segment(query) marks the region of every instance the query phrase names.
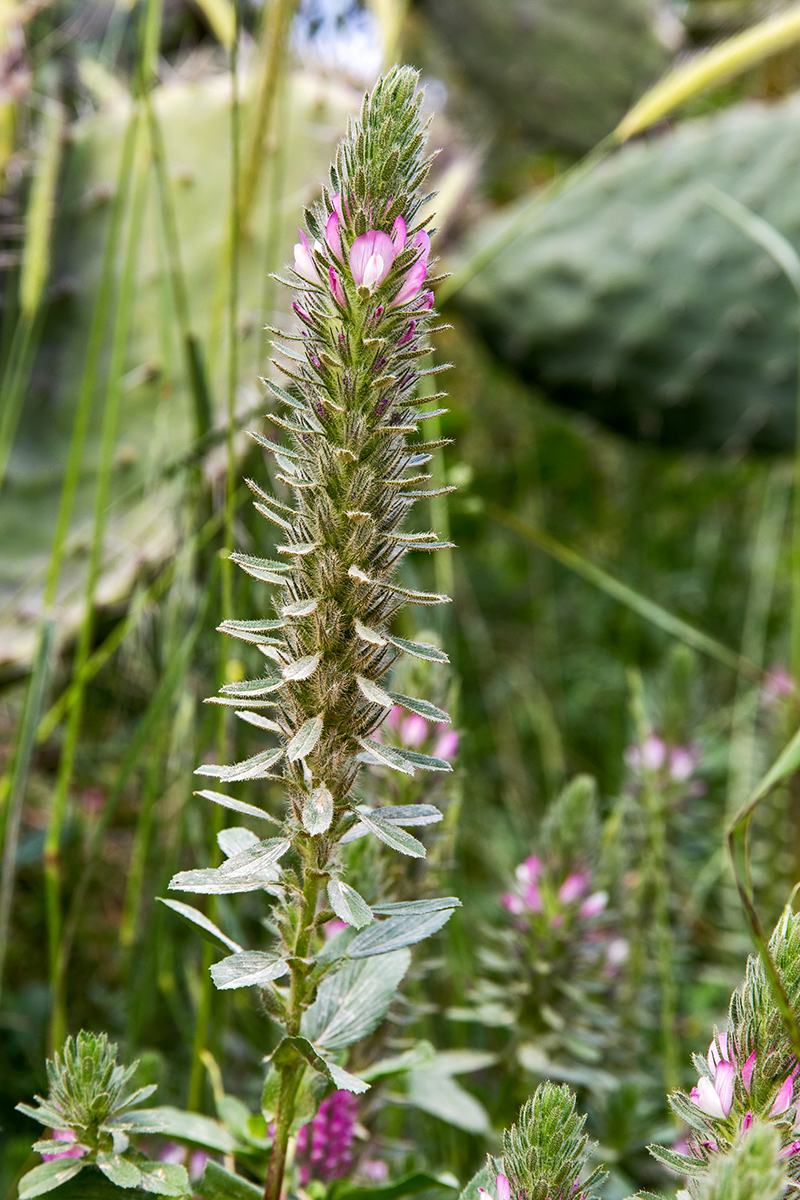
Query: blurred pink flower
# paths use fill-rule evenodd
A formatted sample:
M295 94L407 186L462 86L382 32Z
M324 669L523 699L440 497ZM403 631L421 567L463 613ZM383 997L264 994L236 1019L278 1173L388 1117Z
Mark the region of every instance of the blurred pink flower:
M387 1163L381 1159L364 1159L359 1166L359 1174L363 1176L373 1183L380 1184L387 1181L389 1174L389 1168Z
M675 746L669 750L669 773L672 779L678 782L686 781L694 772L699 762L701 755L700 750L695 747Z
M75 1158L81 1158L86 1152L85 1148L74 1144L77 1140L76 1134L71 1130L52 1130L52 1140L63 1142L69 1146L63 1152L53 1153L43 1153L41 1156L44 1162L49 1162L62 1159Z
M501 896L501 903L506 910L514 915L520 915L524 910L524 905L521 897L515 893L507 892Z
M449 730L440 736L435 744L433 751L433 756L446 760L452 760L456 756L459 743L459 734L453 730Z
M343 930L347 928L347 924L338 918L334 918L324 924L323 929L325 940L327 941Z
M660 770L664 765L666 759L667 749L666 745L662 739L656 735L650 735L641 746L641 763L645 769L653 771Z
M516 877L519 882L524 885L538 881L542 867L541 861L537 855L532 855L527 858L516 869Z
M761 693L761 703L769 708L779 700L795 692L795 685L791 675L783 666L773 667L766 675Z
M401 730L401 738L405 745L412 748L420 746L426 740L429 730L427 721L419 715L411 714L403 723Z
M577 900L585 893L590 881L589 875L585 872L574 872L567 876L560 888L558 894L559 900L564 904L569 904L573 903Z
M395 730L399 727L404 715L404 711L402 707L398 705L394 705L389 711L387 718L387 723L389 727Z
M609 965L616 968L626 962L629 956L630 950L628 942L625 938L620 937L610 941L606 949L606 959Z
M609 897L607 891L598 891L590 896L582 903L579 911L582 918L590 918L599 915L605 908L608 902Z

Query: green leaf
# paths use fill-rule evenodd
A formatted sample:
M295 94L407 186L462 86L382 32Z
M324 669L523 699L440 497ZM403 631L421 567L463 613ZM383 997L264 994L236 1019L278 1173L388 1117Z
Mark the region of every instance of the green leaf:
M257 728L264 729L276 733L281 734L282 731L280 726L277 722L258 713L246 710L238 710L234 713L238 718L251 725Z
M218 868L219 874L227 877L252 876L275 866L279 859L284 856L291 846L290 840L283 838L270 838L262 841L232 856Z
M197 909L182 902L158 897L159 901L187 921L200 929L204 937L213 944L223 948L241 952L242 947L222 932L213 922Z
M460 900L456 897L439 897L413 901L392 902L373 906L373 913L384 915L425 915L444 910L451 910L462 906Z
M291 569L290 565L277 561L259 558L237 552L228 554L229 560L239 565L242 569L253 577L261 581L282 585L285 581L285 573Z
M47 1194L51 1200L149 1200L149 1193L139 1189L127 1189L123 1192L106 1178L94 1165L88 1164L78 1173ZM63 1163L70 1160L62 1160Z
M218 792L210 790L201 790L193 794L209 800L223 807L241 814L266 820L274 823L275 819L267 813L255 806Z
M459 1200L483 1200L480 1189L494 1193L496 1180L495 1173L487 1162L472 1178L461 1192Z
M72 1159L58 1159L35 1167L22 1178L19 1184L19 1200L26 1200L50 1192L63 1183L77 1175L83 1168L84 1164L80 1160Z
M435 1062L436 1056L433 1046L426 1040L420 1040L415 1046L400 1054L379 1060L362 1071L362 1076L367 1082L372 1083L377 1079L383 1079L405 1074L414 1069L431 1066Z
M408 856L420 858L425 857L426 853L424 846L416 839L402 829L382 820L374 815L369 816L363 813L358 814L362 823L366 826L369 831L390 847Z
M371 758L363 760L374 764L376 760L380 764L408 775L414 776L414 768L409 764L397 753L395 748L384 745L371 738L366 737L356 739L358 743Z
M482 1104L449 1075L429 1068L411 1072L408 1078L408 1097L414 1106L456 1127L474 1134L488 1134L490 1130L489 1118Z
M264 984L287 974L289 970L288 964L276 955L259 951L236 953L211 966L210 972L216 987L220 990L224 990Z
M266 750L238 763L229 765L204 764L197 768L194 773L200 775L212 776L226 782L270 778L269 769L283 757L283 749L279 747Z
M293 618L298 618L310 615L315 611L320 602L320 598L310 598L312 599L300 600L281 607L281 612L284 617Z
M137 1134L154 1133L222 1153L232 1153L235 1148L234 1139L222 1123L209 1117L184 1111L168 1105L132 1112L118 1119L107 1122L105 1127L111 1129L117 1128Z
M217 868L201 868L178 873L171 880L169 886L170 890L187 891L196 894L238 894L265 888L268 882L262 877L224 875Z
M417 804L412 805L386 806L371 810L365 809L369 817L400 826L422 826L439 822L443 819L443 813L433 805ZM369 831L364 823L360 822L352 827L340 840L340 844L346 844L366 835ZM359 815L362 810L358 808Z
M303 759L313 751L322 733L323 725L323 716L319 714L304 723L294 735L286 747L286 757L292 762Z
M303 1015L302 1031L314 1044L328 1051L343 1049L372 1032L384 1018L391 1004L398 986L408 970L411 960L409 951L401 950L378 961L348 962L341 969L323 979L314 1002Z
M185 1198L191 1191L188 1175L184 1167L173 1164L144 1162L137 1164L140 1177L140 1186L143 1190L161 1196Z
M260 840L256 834L244 827L228 827L218 832L217 837L218 844L227 860L243 852L259 845Z
M354 1187L344 1180L336 1181L328 1191L328 1200L398 1200L405 1196L442 1189L458 1190L458 1181L448 1173L437 1176L424 1171L417 1171L402 1177L396 1181L372 1188L363 1186ZM481 1200L476 1194L474 1200Z
M265 695L280 689L284 686L284 679L280 676L271 675L252 680L244 680L223 685L221 691L226 696L246 699Z
M382 689L377 683L363 676L357 675L356 682L360 690L366 699L371 702L385 708L389 708L393 705L391 695Z
M96 1164L102 1173L114 1184L119 1188L125 1189L137 1187L142 1180L137 1166L117 1154L104 1153L100 1152L97 1156Z
M247 621L231 620L224 621L217 627L217 631L239 639L256 644L263 640L263 634L283 629L285 625L284 620Z
M317 835L325 832L330 826L333 816L333 797L326 785L322 784L311 792L305 800L302 813L302 821L305 829L312 835Z
M445 711L424 700L412 698L399 694L389 692L387 694L394 703L430 721L441 722L450 722L451 718Z
M64 1116L46 1101L40 1098L36 1108L24 1103L16 1104L16 1110L31 1118L46 1127L53 1128L59 1128Z
M337 917L359 930L370 924L374 919L370 908L357 891L341 880L331 879L328 884L327 889L330 905Z
M440 663L449 663L449 658L442 650L428 643L420 643L396 637L387 636L387 641L402 651L422 660Z
M417 914L392 916L384 921L377 922L356 936L350 944L347 955L351 958L362 958L375 955L383 955L402 947L417 943L442 928L452 915L453 909L448 909L433 912L421 917Z
M447 772L452 772L453 769L451 764L445 760L419 753L404 747L392 747L394 753L398 755L407 762L420 769Z
M328 1059L305 1037L285 1037L272 1054L272 1061L277 1066L296 1066L300 1060L304 1060L315 1070L333 1083L337 1088L359 1094L368 1090L369 1085L357 1077L352 1075Z
M298 682L309 678L316 670L321 659L321 653L305 656L284 666L282 670L283 679L289 682ZM321 726L322 720L321 716L317 718Z
M207 1163L202 1178L193 1185L194 1191L204 1200L263 1200L263 1189L224 1168L212 1160Z

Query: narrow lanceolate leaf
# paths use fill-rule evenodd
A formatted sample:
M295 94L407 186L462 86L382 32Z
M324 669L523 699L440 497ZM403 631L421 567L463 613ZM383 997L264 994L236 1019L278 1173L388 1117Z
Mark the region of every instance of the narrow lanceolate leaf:
M367 816L377 817L380 821L402 826L419 826L437 823L443 819L443 813L433 805L417 804L419 805L386 806L367 812ZM341 839L341 844L346 844L366 835L369 831L367 827L363 822L359 822L349 830Z
M442 650L428 643L420 643L396 637L387 637L388 641L397 648L419 659L440 663L449 663L449 658Z
M315 611L319 603L319 598L304 600L293 602L282 607L280 611L285 618L298 618L310 615Z
M426 853L425 848L418 840L400 828L375 816L369 817L363 813L359 814L361 821L367 828L371 832L387 845L396 850L411 857L425 857Z
M256 699L237 698L229 697L209 697L204 700L203 703L218 705L237 709L241 709L244 705L253 710L269 708L274 708L276 704L275 700L268 701Z
M305 722L295 734L286 747L286 757L292 762L303 759L313 751L322 733L323 725L323 718L321 714Z
M225 990L251 986L260 986L277 979L288 973L289 965L276 955L258 951L236 953L222 960L210 968L210 973L216 987L220 990Z
M280 734L282 732L281 727L277 722L271 719L257 713L244 710L236 710L235 715L242 720L256 727Z
M396 990L409 968L412 957L407 950L400 950L378 962L350 962L323 980L314 1003L303 1013L302 1033L317 1046L329 1052L343 1049L371 1033L384 1018L395 995Z
M262 640L262 635L284 628L285 624L283 620L270 619L266 620L247 621L229 620L223 621L216 630L241 640L256 642Z
M356 619L354 622L354 628L358 637L369 644L377 646L386 646L388 639L377 631L368 627Z
M422 915L417 913L391 916L383 921L377 921L369 928L356 935L347 950L348 957L357 959L375 955L381 955L421 941L440 929L449 919L455 909L449 908Z
M244 893L265 888L267 881L264 877L250 876L246 877L222 874L220 870L212 868L204 868L177 873L171 880L169 886L170 890L175 890L197 894L229 894Z
M237 553L230 553L229 559L238 565L247 573L260 581L280 585L285 582L285 572L291 569L288 564Z
M206 939L219 947L237 952L242 950L241 946L222 932L215 923L198 910L193 907L178 901L158 897L160 902L172 910L188 922L199 928Z
M357 674L356 679L358 687L367 700L371 702L386 708L392 707L393 701L390 694L384 691L378 684L363 676Z
M274 748L255 755L239 763L228 765L204 764L195 770L195 774L215 777L227 782L241 781L250 779L269 778L269 769L283 757L283 748Z
M249 829L237 826L224 829L218 832L217 839L220 848L228 859L254 846L259 845L260 840L256 834Z
M387 693L391 702L423 717L427 720L439 722L450 722L451 718L445 711L424 700L407 697L401 694Z
M276 820L267 813L255 806L218 792L209 790L201 790L193 794L209 800L227 809L249 816L274 822Z
M395 748L386 746L370 738L359 738L357 743L379 763L408 775L414 775L414 767L397 753Z
M336 916L348 924L358 929L365 927L373 921L373 915L370 908L357 891L339 879L331 879L328 884L327 891L330 904Z
M286 854L291 844L286 838L272 838L261 842L235 855L222 864L218 869L220 875L233 878L254 876L268 870L272 874L271 868Z
M322 656L318 653L313 655L305 656L283 667L282 672L283 678L287 681L301 681L310 677L317 668Z
M426 770L446 772L452 772L452 766L448 761L416 752L403 747L394 747L394 751L402 759L413 766Z
M407 603L428 606L450 603L452 599L445 594L425 592L400 586L395 584L382 584L383 588L389 593L404 598Z
M432 913L461 907L461 901L456 897L440 897L413 901L403 901L374 905L373 910L376 914L387 915L426 915Z
M221 690L226 696L242 698L257 697L271 693L283 687L283 677L272 675L253 680L246 680L224 684Z
M323 834L330 826L333 816L333 796L329 789L323 784L312 791L307 797L303 807L302 816L303 825L307 832L313 835Z

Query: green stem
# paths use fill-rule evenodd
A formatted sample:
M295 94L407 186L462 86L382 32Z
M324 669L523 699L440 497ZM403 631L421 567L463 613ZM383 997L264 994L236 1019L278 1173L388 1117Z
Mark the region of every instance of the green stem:
M275 1121L275 1130L263 1200L281 1200L289 1137L294 1116L296 1097L303 1071L302 1066L288 1064L280 1068L281 1078ZM303 893L296 930L293 954L295 960L304 958L309 949L322 874L310 862L306 860ZM287 1036L299 1035L306 988L305 973L299 964L293 963L291 967L291 981L286 1023Z

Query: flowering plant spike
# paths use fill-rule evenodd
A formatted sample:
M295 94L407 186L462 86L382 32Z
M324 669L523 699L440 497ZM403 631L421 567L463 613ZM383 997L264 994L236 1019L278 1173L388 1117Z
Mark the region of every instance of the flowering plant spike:
M397 67L379 80L338 149L329 185L305 216L288 285L298 292L292 306L300 324L293 351L276 344L286 385L266 381L284 411L269 416L285 440L252 435L275 460L282 499L249 480L257 510L277 533L276 558L232 555L243 571L275 587L272 614L256 621L224 620L220 631L257 647L269 666L260 676L225 686L211 702L228 706L274 743L241 763L200 766L198 773L228 783L282 778L289 802L282 821L219 790L199 794L236 813L279 826L264 840L242 828L223 831L219 841L227 860L218 868L180 872L170 883L173 890L203 893L267 892L273 902L272 922L279 934L267 949L245 950L187 904L164 902L220 940L233 952L211 968L217 988L256 986L283 1036L270 1061L263 1106L273 1138L265 1195L270 1200L280 1197L289 1136L309 1120L326 1089L363 1092L368 1085L342 1067L342 1051L379 1025L410 962L407 947L442 927L459 902L453 898L404 902L376 909L344 879L340 843L368 833L403 855L425 857L425 847L408 829L442 818L432 805L364 806L352 791L361 769L375 766L403 773L452 771L449 760L382 743L377 731L393 705L441 723L450 717L427 702L387 690L385 676L400 653L439 663L449 661L438 647L393 636L392 620L403 606L444 604L449 597L404 586L397 574L406 554L443 548L434 533L408 531L405 520L416 501L448 489L425 489L425 466L442 440L424 441L419 431L426 417L415 397L420 376L444 369L420 365L429 350L433 297L429 287L430 237L418 215L428 166L416 71ZM322 927L334 916L348 927L323 947Z

